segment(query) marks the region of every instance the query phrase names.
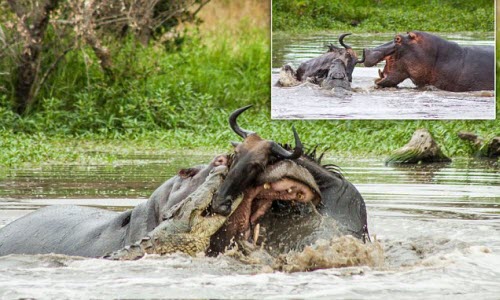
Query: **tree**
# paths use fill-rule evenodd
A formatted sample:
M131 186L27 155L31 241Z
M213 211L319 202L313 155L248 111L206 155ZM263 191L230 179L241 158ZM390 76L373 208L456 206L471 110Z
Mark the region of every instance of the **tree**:
M106 44L111 41L123 38L131 33L137 41L147 46L152 38L156 38L176 28L180 24L184 22L195 22L197 13L211 0L100 0L74 0L70 1L48 0L7 0L12 14L8 17L16 24L5 29L12 31L5 35L11 37L7 44L16 45L20 44L20 47L11 47L12 52L0 51L0 59L5 58L6 53L11 56L10 59L16 63L15 72L12 73L14 85L14 110L21 115L27 112L34 104L39 91L50 74L64 58L67 53L88 45L93 50L106 77L110 80L114 80L113 61L112 55ZM0 26L0 35L4 32ZM48 31L52 32L49 37Z

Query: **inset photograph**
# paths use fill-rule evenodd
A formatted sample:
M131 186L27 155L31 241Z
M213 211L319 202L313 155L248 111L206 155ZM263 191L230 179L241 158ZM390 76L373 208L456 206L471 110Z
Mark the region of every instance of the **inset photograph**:
M495 113L495 22L493 1L438 1L440 5L423 3L404 5L397 1L292 1L274 0L272 6L272 107L271 114L273 119L495 119Z

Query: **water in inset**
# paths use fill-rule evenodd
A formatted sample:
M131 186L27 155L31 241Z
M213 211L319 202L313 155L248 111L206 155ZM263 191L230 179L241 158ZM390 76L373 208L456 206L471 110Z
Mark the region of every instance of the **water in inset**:
M377 66L366 68L359 65L354 69L352 87L354 91L352 95L343 97L337 97L328 92L310 84L305 84L293 87L283 88L273 85L278 81L280 68L285 64L290 64L296 68L304 61L318 56L326 51L325 44L333 43L338 46L338 34L322 33L313 34L294 34L290 35L282 33L273 34L272 60L272 107L271 114L273 119L495 119L495 98L492 92L477 92L459 93L449 92L432 89L416 89L412 82L408 79L401 83L398 88L376 89L374 81L378 77L378 68L383 69L383 61ZM360 34L356 33L345 38L345 42L351 46L360 56L363 48L372 48L392 40L396 34L392 33L376 34ZM438 33L442 38L456 42L462 46L479 45L494 45L494 33Z

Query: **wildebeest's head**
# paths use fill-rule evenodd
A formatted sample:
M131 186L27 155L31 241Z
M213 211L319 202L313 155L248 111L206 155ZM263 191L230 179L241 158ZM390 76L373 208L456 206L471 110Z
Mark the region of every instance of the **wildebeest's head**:
M217 195L212 204L212 210L217 213L224 215L228 215L230 211L232 200L246 189L254 184L256 179L263 171L268 164L275 162L281 159L295 159L300 157L303 153L303 148L295 128L293 130L295 141L295 148L293 152L289 152L275 142L263 139L255 133L250 131L245 130L239 127L236 120L241 113L251 107L251 105L239 109L235 111L230 115L229 120L230 125L234 132L244 139L242 143L233 143L235 153L230 164L230 170L226 179L219 190Z
M346 72L348 76L349 82L352 82L352 74L356 64L365 62L364 61L364 49L363 52L363 57L362 59L358 59L357 53L352 49L352 47L344 43L344 38L349 35L351 35L351 33L346 33L339 36L339 42L345 49L345 59L343 59L345 64L346 64ZM328 44L329 52L335 52L340 50L341 48L337 47L332 44L330 44L329 46Z

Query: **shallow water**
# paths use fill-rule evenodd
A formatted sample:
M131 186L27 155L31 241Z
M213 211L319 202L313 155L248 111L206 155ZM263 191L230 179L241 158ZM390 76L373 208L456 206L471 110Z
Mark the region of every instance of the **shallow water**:
M457 93L435 90L417 90L412 82L408 79L401 83L398 88L382 89L375 89L374 81L378 77L378 69L383 69L384 61L369 69L359 65L354 69L352 86L355 91L352 95L340 98L336 97L325 91L306 85L288 88L282 88L274 86L279 77L279 69L285 64L289 64L296 68L304 61L318 56L326 51L325 44L333 43L338 46L338 33L330 34L324 33L301 35L289 35L281 33L273 35L272 60L272 119L279 119L495 119L495 99L491 93L472 92L468 93ZM363 48L371 48L387 42L394 38L394 33L382 34L356 34L345 38L345 42L349 45L360 55ZM494 33L439 33L438 35L448 40L456 42L462 46L479 45L494 45Z
M333 161L342 167L344 173L358 188L366 200L371 235L382 247L385 258L381 264L322 269L310 272L280 273L263 264L245 264L229 255L213 258L174 255L166 257L149 256L137 261L120 262L53 255L33 256L13 255L0 258L0 298L36 297L41 298L313 298L432 298L442 295L458 298L494 299L500 292L500 171L498 163L487 161L459 160L447 165L403 167L385 167L380 160L371 159ZM0 201L0 227L41 206L63 203L72 203L119 210L123 210L143 201L162 181L171 176L180 168L207 161L212 157L203 155L188 157L140 157L125 159L115 166L48 166L36 169L7 170L0 181L2 195ZM327 257L328 253L319 251L311 255L316 260ZM345 248L353 245L347 241Z

